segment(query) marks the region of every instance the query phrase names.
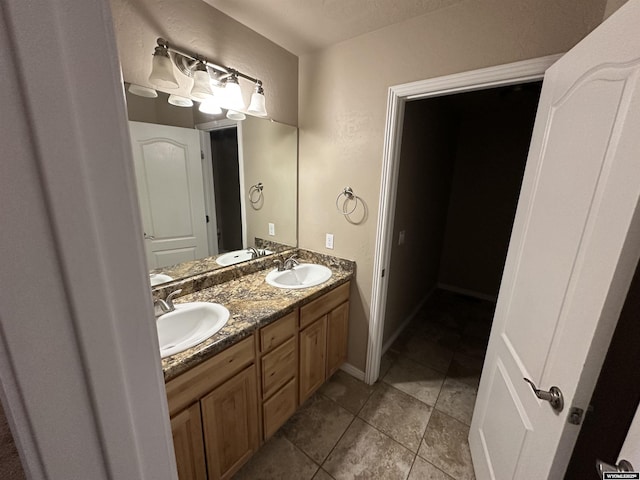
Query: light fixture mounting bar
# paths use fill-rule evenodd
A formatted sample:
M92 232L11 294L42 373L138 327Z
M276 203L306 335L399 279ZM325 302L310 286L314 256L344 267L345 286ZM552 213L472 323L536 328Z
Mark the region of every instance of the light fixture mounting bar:
M170 45L168 41L160 37L157 40L157 44L166 48L170 52L174 54L189 58L195 62L200 62L222 74L221 79L234 73L238 76L257 84L262 85L262 81L230 67L226 67L211 61L202 55L190 53L172 46Z

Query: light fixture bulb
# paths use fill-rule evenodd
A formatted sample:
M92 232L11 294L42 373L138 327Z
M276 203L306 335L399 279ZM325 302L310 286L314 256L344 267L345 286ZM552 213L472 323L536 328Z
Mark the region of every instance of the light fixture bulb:
M241 88L238 82L236 74L232 73L227 79L225 89L225 95L226 103L225 105L228 109L237 111L244 110L246 107L243 100Z
M204 101L212 97L213 95L210 84L210 77L204 64L199 63L198 68L193 73L194 83L191 92L191 97L199 101Z
M139 85L134 84L130 84L128 88L129 92L135 95L148 98L157 98L158 94L156 90L151 88Z
M266 117L267 115L264 92L261 83L256 83L255 92L252 94L250 104L247 111L251 114L262 117Z
M206 114L217 115L222 114L222 110L219 105L215 97L211 96L211 97L204 101L200 103L199 107L199 111Z
M175 106L182 107L189 107L193 106L193 102L191 99L184 97L172 94L171 94L168 99L168 103Z
M244 120L246 119L246 115L244 113L233 110L228 110L227 113L226 117L231 120L240 121Z
M155 49L152 62L152 70L148 80L154 85L165 88L172 89L178 88L179 85L173 71L173 66L169 54L168 49L166 45L159 44Z

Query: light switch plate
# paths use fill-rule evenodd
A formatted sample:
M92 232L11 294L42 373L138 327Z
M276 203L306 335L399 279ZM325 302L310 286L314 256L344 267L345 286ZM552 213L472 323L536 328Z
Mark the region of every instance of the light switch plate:
M275 227L274 223L268 223L268 233L270 236L274 236L275 234Z
M326 240L325 245L327 249L333 249L334 247L334 239L333 234L327 233L326 236Z

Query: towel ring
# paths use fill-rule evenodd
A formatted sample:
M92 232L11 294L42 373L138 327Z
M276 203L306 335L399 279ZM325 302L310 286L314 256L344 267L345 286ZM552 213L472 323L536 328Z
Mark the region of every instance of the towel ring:
M251 186L249 190L249 199L252 205L253 204L257 204L262 199L263 193L263 184L260 182L255 185Z
M350 215L354 212L358 205L359 200L360 200L358 196L354 194L353 190L349 187L345 187L341 193L337 196L336 201L336 209L341 213L346 216ZM348 200L355 200L354 207L350 211L346 212L344 211L344 207ZM340 208L339 203L340 199L343 195L345 198L342 204L342 209Z

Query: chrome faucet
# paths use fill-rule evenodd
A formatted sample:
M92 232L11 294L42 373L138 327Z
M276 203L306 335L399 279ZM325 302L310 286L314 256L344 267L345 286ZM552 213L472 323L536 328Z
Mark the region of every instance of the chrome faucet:
M250 254L251 252L251 258L253 259L257 258L261 256L259 250L253 247L249 247L247 250Z
M286 260L285 261L283 265L283 269L286 270L290 270L295 266L299 265L299 261L297 260L297 256L298 255L294 254Z
M175 310L175 306L172 300L183 291L179 289L174 291L167 295L166 299L154 299L154 313L156 317L158 317L164 314L171 312Z

